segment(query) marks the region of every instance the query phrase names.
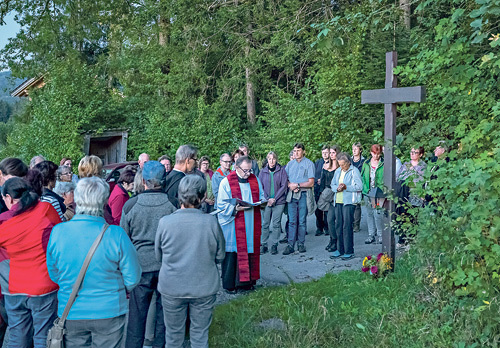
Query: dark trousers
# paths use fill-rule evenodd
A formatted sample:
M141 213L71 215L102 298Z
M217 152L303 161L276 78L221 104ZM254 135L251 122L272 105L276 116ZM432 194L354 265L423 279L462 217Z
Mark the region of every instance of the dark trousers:
M361 204L356 204L355 207L354 215L353 230L354 232L358 232L360 231L361 215L362 210L361 209Z
M353 226L355 205L347 205L336 203L335 208L335 227L337 235L337 249L341 255L354 253L353 238Z
M5 295L5 307L9 321L9 347L24 348L30 348L32 340L35 348L45 348L48 330L53 326L53 322L57 317L57 292L41 296L13 295ZM33 337L30 337L29 332L34 332Z
M327 213L328 223L328 230L330 238L330 243L333 247L332 249L333 251L337 249L337 242L336 223L335 212L335 208L331 202Z
M233 290L238 288L245 289L249 289L256 284L256 281L240 282L239 277L238 271L237 252L227 252L221 266L222 274L222 284L224 289L229 290ZM249 264L251 273L253 265L250 260Z
M316 209L315 213L316 219L316 224L317 230L322 231L328 231L328 216L327 218L328 213L319 209Z
M125 331L125 314L117 317L106 319L82 320L67 320L65 324L66 333L64 337L65 348L103 347L110 348L121 348L123 344L123 339Z
M156 316L155 335L153 347L165 347L165 329L162 304L160 294L157 290L159 270L153 272L143 272L138 286L134 288L130 294L129 309L129 316L127 328L126 348L142 348L144 343L147 317L148 312L153 294L156 292Z

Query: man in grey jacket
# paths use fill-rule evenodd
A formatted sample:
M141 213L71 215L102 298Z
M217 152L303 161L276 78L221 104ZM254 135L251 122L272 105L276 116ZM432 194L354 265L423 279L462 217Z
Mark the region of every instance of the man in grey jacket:
M147 315L153 293L156 293L156 329L153 347L157 348L165 346L165 330L161 300L157 289L159 272L161 263L156 260L154 249L155 238L159 220L164 216L173 213L176 209L169 200L168 195L161 190L161 183L165 170L163 165L157 161L149 161L144 164L143 173L143 183L145 187L145 191L126 202L123 209L120 225L126 232L137 250L142 270L141 280L138 286L130 293L129 314L126 343L125 348L142 348L144 343L146 322Z

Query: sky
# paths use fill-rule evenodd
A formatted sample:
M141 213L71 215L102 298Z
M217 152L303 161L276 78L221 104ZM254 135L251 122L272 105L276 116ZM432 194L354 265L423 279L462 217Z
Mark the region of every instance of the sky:
M8 42L8 39L11 38L15 37L20 28L20 27L14 20L14 13L10 13L10 14L6 16L4 20L6 24L7 25L4 25L0 26L0 49L3 49Z

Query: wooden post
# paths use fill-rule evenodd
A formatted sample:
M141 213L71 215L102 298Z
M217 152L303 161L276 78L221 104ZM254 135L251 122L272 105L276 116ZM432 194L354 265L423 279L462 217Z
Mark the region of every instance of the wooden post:
M395 158L393 150L396 142L396 126L397 104L416 102L425 102L425 87L415 87L397 88L397 78L392 71L397 65L397 51L386 52L386 69L385 88L377 90L363 90L361 96L361 104L384 104L385 123L384 132L384 185L388 194L394 194L396 178L395 165ZM395 253L395 242L393 225L395 220L395 202L392 200L388 200L388 206L382 238L382 252L387 253L394 263Z

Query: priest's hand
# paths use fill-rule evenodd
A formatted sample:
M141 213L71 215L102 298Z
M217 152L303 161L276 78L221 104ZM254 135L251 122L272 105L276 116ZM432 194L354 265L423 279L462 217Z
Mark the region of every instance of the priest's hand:
M251 206L247 207L243 206L239 204L238 203L235 207L236 212L237 211L241 211L248 210L252 208Z

